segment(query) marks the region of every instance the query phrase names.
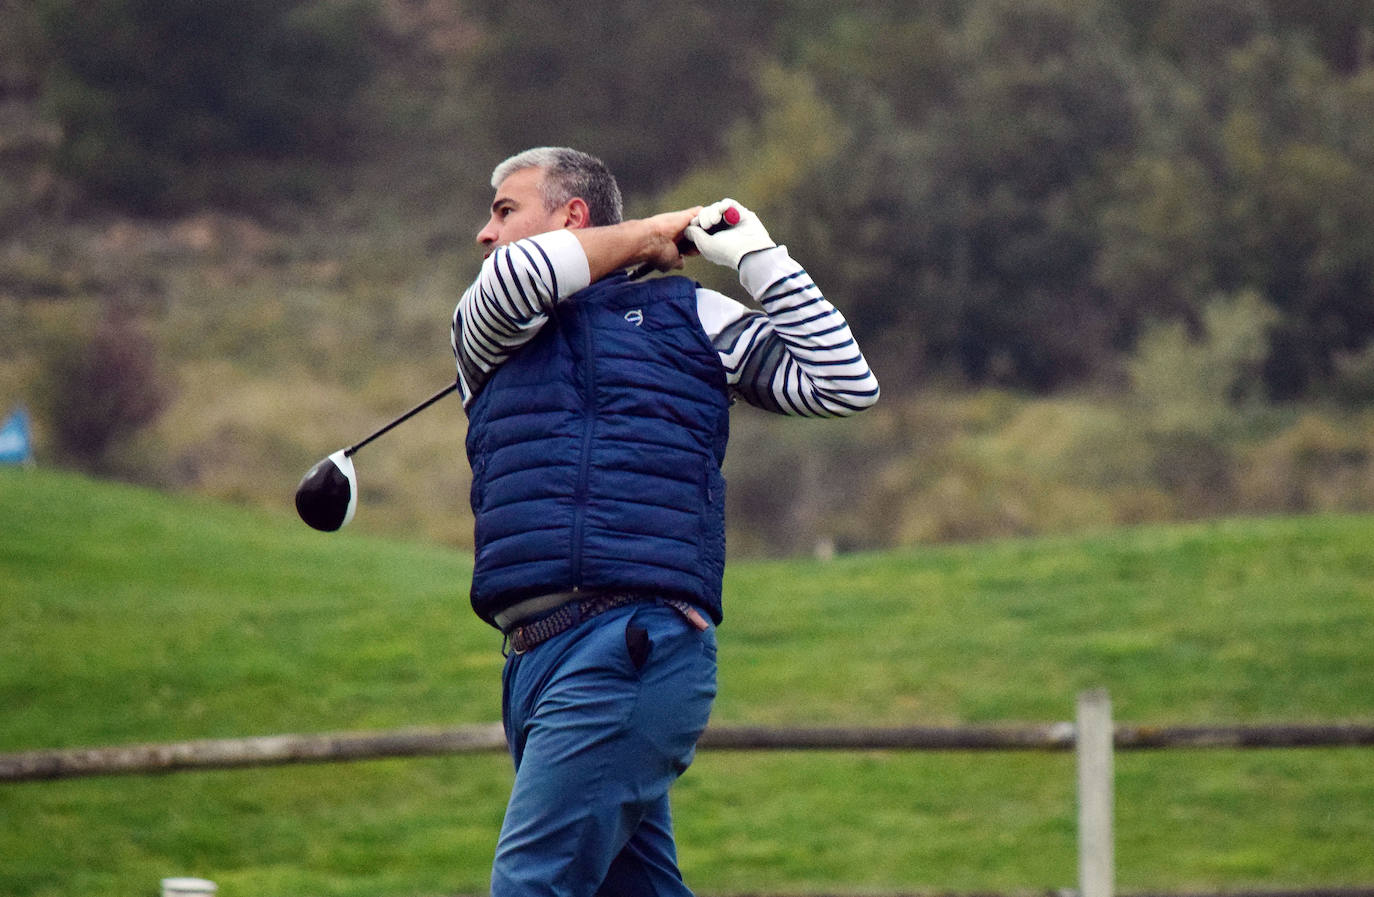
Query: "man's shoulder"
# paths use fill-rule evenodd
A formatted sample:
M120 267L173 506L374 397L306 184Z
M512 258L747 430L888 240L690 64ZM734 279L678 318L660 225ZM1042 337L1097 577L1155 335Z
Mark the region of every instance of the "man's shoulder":
M695 302L698 286L696 282L684 276L676 275L634 280L623 274L617 274L604 278L576 293L576 300L600 303L612 307L619 307L625 304L641 304L676 301Z

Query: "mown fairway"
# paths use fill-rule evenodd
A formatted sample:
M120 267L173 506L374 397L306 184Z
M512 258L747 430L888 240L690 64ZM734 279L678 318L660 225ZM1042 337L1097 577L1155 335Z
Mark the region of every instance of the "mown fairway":
M1069 720L1078 689L1108 686L1118 720L1146 723L1374 720L1374 518L1322 517L1156 527L1088 536L844 557L832 562L736 562L728 579L718 723L906 725ZM442 548L311 532L289 514L265 515L37 470L0 470L0 750L484 722L499 717L500 639L465 609L467 558ZM395 897L482 892L510 773L504 757L483 756L0 785L0 893L8 895L153 894L161 876L198 875L217 880L223 897ZM1046 890L1075 884L1073 762L1069 754L703 753L676 791L679 837L687 879L701 893ZM1374 749L1122 753L1117 756L1118 883L1121 891L1374 884Z

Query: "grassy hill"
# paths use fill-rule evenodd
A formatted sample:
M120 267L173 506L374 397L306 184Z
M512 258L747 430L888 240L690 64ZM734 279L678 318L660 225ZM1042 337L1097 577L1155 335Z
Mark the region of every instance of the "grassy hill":
M1119 720L1147 723L1374 720L1374 517L1320 516L1103 531L1095 536L942 547L810 562L741 562L728 575L718 723L916 724L1068 720L1079 688L1108 686ZM36 469L0 471L0 750L492 721L499 715L499 638L465 609L468 558L440 547L310 531L286 511L264 513ZM223 895L408 895L482 892L510 774L505 758L481 756L0 786L0 894L152 894L160 877L185 874L215 878ZM1073 759L1066 755L703 753L676 791L683 870L700 893L931 890L1043 890L1074 885ZM1118 866L1121 891L1366 884L1374 882L1374 751L1342 749L1291 751L1165 751L1118 756Z

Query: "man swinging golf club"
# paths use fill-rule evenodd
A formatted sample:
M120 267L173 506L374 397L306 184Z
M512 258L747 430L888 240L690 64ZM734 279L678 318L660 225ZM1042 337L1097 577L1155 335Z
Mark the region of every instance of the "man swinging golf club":
M715 625L721 621L725 542L723 461L733 398L776 413L820 417L850 415L876 402L878 386L844 319L752 213L731 200L624 222L617 182L599 159L565 148L537 148L512 156L494 169L491 217L476 238L487 253L479 275L457 304L451 330L461 396L467 415L476 550L470 602L479 617L504 632L509 651L504 673L503 720L517 771L493 866L492 895L689 895L677 867L668 803L668 788L689 764L716 692ZM734 270L762 312L676 276L635 280L627 268L676 269L694 252Z

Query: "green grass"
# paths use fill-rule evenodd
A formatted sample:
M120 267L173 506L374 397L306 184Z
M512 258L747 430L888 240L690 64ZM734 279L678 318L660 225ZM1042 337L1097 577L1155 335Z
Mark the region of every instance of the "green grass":
M735 563L727 579L727 620L721 631L720 724L934 724L1070 720L1077 690L1106 685L1120 721L1159 723L1372 720L1374 703L1374 517L1331 516L1218 522L812 561ZM286 510L270 515L41 470L0 471L0 750L494 721L499 713L499 638L466 610L468 558L437 547L309 531ZM511 771L504 757L480 756L0 785L0 893L17 897L153 893L164 875L212 877L223 895L393 897L482 892ZM675 792L682 867L698 892L1027 891L1073 886L1075 874L1073 760L1068 754L703 752ZM1118 887L1123 891L1367 884L1374 882L1374 749L1125 752L1117 756Z

